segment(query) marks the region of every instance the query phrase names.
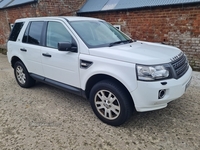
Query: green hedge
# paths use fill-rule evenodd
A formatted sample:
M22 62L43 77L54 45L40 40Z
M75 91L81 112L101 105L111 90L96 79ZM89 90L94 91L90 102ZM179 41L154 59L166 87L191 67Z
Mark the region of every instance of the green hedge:
M0 53L5 54L7 53L7 49L3 48L0 48Z

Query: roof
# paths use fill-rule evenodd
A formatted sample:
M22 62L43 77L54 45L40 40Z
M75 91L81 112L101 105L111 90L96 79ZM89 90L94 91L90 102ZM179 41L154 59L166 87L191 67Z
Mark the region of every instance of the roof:
M59 20L66 19L68 21L84 21L88 20L95 21L102 20L100 19L90 17L86 17L74 16L51 16L49 17L39 17L25 18L21 18L16 20L16 22L32 21L44 21L55 20Z
M163 6L172 5L179 5L196 3L200 2L200 0L97 0L87 0L85 4L83 6L78 12L79 13L93 12L104 11L116 10L131 9L149 7Z
M0 0L0 9L2 9L15 6L26 4L36 2L39 0Z

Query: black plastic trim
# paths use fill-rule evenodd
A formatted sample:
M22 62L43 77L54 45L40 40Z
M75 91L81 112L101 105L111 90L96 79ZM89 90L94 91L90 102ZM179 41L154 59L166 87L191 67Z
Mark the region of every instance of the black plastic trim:
M65 84L59 82L46 78L45 79L45 83L46 83L55 87L65 90L70 92L81 96L81 90L78 88Z
M80 68L84 69L88 69L93 63L93 62L85 60L80 60Z
M46 46L46 37L47 27L47 23L48 25L47 21L44 21L43 27L41 35L41 40L40 38L41 44L41 46Z
M30 76L34 79L41 82L44 82L45 78L45 77L34 74L31 73Z
M50 56L52 55L43 53L41 54L45 57L52 57Z
M24 52L27 52L27 50L23 48L19 49Z
M46 78L45 77L34 74L31 73L30 76L36 80L44 83L58 88L69 92L83 97L86 98L85 93L82 89L75 87L74 87L70 85L64 84L60 82L50 79Z

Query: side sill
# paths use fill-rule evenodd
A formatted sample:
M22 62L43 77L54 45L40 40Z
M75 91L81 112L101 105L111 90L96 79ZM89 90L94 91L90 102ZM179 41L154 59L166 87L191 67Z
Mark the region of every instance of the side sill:
M41 82L44 82L45 78L45 77L34 74L30 73L30 76L34 79Z
M45 78L45 83L52 86L65 90L78 95L82 96L81 91L80 89L69 85L58 82L47 78Z
M69 92L83 97L86 98L85 91L81 90L83 89L78 88L65 84L62 83L51 79L45 78L45 77L34 74L30 74L31 77L40 82L42 82L46 84L50 85L63 90Z

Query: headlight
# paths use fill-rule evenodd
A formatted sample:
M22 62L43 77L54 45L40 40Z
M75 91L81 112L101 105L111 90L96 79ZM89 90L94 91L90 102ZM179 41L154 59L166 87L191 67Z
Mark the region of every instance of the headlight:
M168 68L167 68L163 65L148 66L142 65L137 65L137 71L138 79L141 80L147 80L151 81L154 80L161 79L169 77L169 72Z

